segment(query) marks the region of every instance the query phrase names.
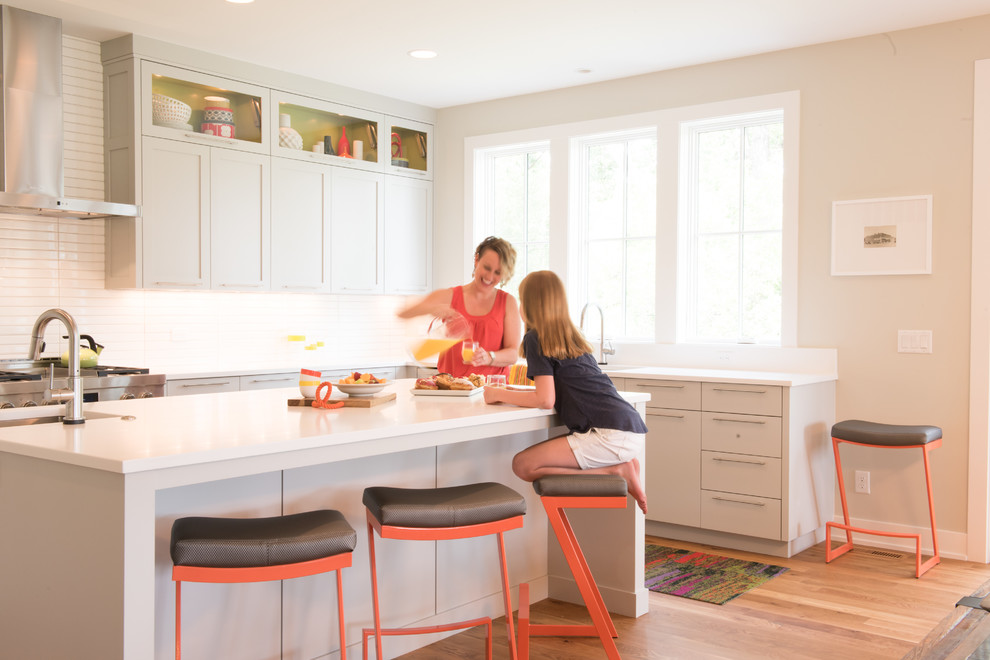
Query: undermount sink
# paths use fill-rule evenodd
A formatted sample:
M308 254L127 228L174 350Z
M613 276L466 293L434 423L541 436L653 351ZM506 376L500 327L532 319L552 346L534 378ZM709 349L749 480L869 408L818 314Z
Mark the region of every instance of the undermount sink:
M61 423L64 417L64 406L59 406L57 410L44 411L38 411L34 408L22 408L10 411L3 411L0 415L0 428L57 423ZM83 412L86 420L113 418L122 418L119 414L92 412Z

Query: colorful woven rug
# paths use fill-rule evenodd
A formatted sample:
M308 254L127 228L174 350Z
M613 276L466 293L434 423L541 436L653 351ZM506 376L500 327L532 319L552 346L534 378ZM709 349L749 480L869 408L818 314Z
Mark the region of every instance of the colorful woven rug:
M647 588L652 591L721 605L787 571L786 567L729 558L705 553L662 546L647 544L645 556L645 583Z

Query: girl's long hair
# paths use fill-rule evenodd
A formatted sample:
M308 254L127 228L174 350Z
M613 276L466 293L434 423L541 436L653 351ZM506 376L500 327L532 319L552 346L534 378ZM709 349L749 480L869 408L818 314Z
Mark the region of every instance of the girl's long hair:
M576 358L583 354L592 352L592 348L583 335L570 318L564 285L558 276L550 270L530 272L521 282L519 288L519 298L527 330L536 330L541 352L548 357L557 359ZM521 346L521 355L526 356Z

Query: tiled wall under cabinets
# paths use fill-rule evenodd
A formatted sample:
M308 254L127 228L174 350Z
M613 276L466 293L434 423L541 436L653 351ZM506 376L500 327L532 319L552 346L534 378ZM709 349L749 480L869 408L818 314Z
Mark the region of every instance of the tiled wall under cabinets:
M33 322L44 309L58 306L73 315L81 330L106 347L100 358L101 364L147 367L159 373L178 374L229 369L296 368L300 366L349 365L386 360L405 361L406 325L393 316L402 299L388 296L342 296L313 294L251 293L106 290L104 286L104 221L0 215L0 359L26 357ZM98 43L65 36L63 40L63 85L65 116L65 194L69 197L103 200L103 137L102 70ZM49 346L44 355L57 355L67 347L55 322L45 333ZM323 340L325 347L306 352L301 342L288 342L288 335L305 335L307 344Z

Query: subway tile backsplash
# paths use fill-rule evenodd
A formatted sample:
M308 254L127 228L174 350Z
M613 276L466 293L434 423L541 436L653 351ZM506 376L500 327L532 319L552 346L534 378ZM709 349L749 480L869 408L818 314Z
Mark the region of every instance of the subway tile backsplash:
M81 331L105 346L101 364L147 367L158 373L175 374L253 369L294 369L304 366L361 366L365 362L405 361L408 326L393 314L403 302L401 297L312 294L107 290L104 285L104 223L114 220L82 220L0 215L0 359L26 357L33 322L43 310L58 306L73 315ZM64 88L66 115L66 196L103 200L102 70L99 59L99 44L66 36L64 40ZM58 355L68 347L57 323L51 323L46 334L46 356ZM304 345L321 341L326 345L314 351L304 351ZM288 342L288 335L305 335L306 342Z

